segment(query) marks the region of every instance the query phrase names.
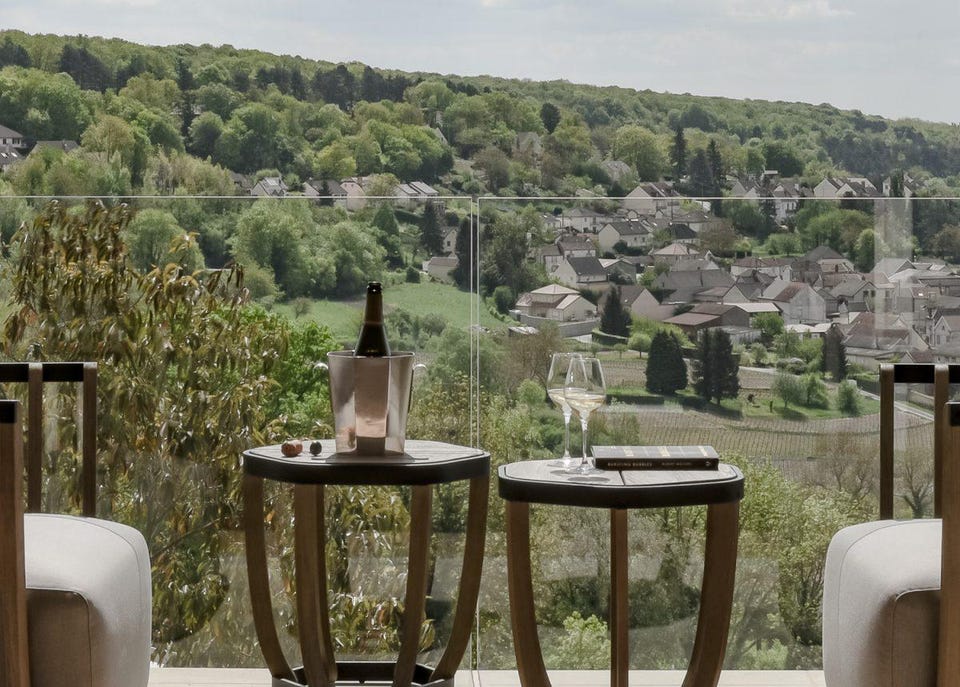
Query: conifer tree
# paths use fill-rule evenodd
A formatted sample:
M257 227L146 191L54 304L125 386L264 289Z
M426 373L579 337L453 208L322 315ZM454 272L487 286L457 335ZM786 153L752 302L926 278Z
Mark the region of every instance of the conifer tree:
M729 335L723 329L708 329L701 333L698 344L697 356L694 362L694 387L697 394L706 401L714 399L718 405L723 398L735 398L739 392L739 361L734 353Z
M600 329L605 333L617 336L628 336L630 327L630 316L623 304L621 291L618 285L612 285L609 289L601 312Z
M443 238L436 209L432 202L425 203L423 216L420 222L421 238L421 243L426 250L432 255L441 255L443 247Z
M671 395L687 386L687 367L682 355L680 343L675 334L661 330L656 333L651 343L646 370L646 389L652 393L665 394Z
M677 180L681 179L686 173L687 169L686 162L686 143L683 126L681 125L676 127L673 143L670 152L670 158L674 173Z
M847 368L845 352L845 347L843 343L843 335L839 327L833 325L826 333L823 343L822 360L821 370L825 373L829 373L835 381L840 381L846 378L847 372Z

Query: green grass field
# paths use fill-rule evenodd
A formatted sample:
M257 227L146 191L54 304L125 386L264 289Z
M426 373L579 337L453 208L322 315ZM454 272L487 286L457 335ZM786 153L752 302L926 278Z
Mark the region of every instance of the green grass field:
M393 309L400 308L416 315L439 314L448 320L449 325L459 328L467 328L471 323L472 296L452 286L430 282L424 282L419 284L405 283L384 287L384 304L387 312ZM359 328L363 302L363 298L345 301L315 301L310 304L310 309L301 319L312 321L328 326L335 337L347 341L352 340ZM504 329L508 324L497 319L489 312L485 305L480 306L480 324L491 329ZM288 317L293 321L298 321L291 304L276 305L276 311Z

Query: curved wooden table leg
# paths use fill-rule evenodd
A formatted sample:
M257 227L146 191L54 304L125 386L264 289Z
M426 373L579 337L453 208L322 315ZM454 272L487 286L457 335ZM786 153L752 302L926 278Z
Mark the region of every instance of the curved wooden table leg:
M412 486L410 533L407 580L401 637L401 645L394 672L393 687L409 687L412 682L419 648L421 624L424 616L428 570L429 547L431 532L432 486Z
M332 685L331 674L335 677L336 671L332 655L328 655L321 628L321 607L325 612L327 601L325 593L321 596L321 589L326 587L320 581L321 566L318 553L318 520L322 523L322 515L318 516L318 495L322 486L296 484L294 489L296 595L298 624L302 658L307 683L312 687L328 687Z
M611 687L628 687L629 655L628 612L628 562L627 509L610 509L611 529L610 550L611 572L610 619L611 647Z
M468 645L474 621L480 587L482 566L485 544L486 523L489 483L489 474L471 480L469 498L465 545L452 631L446 648L441 658L431 675L430 681L442 680L452 677L458 668Z
M327 584L326 553L326 534L324 514L324 499L325 493L323 485L318 485L316 493L316 514L317 540L316 544L317 558L317 574L319 613L319 629L321 645L326 659L328 680L331 684L337 681L337 667L330 626L329 607L329 600Z
M719 679L726 649L733 597L737 554L739 501L708 505L704 569L696 637L690 662L682 687L716 687Z
M531 572L530 543L529 502L506 501L506 517L508 585L512 630L520 682L523 687L551 687L544 663L536 625Z
M263 479L246 474L243 478L243 518L245 538L247 570L254 624L258 640L268 668L272 676L277 679L294 680L294 675L280 647L273 614L266 557L263 504Z

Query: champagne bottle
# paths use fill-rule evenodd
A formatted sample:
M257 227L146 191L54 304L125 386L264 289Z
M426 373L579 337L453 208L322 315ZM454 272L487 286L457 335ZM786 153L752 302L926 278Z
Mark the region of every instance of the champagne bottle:
M383 319L382 296L382 288L380 282L368 282L366 300L363 320L354 354L356 356L380 357L390 355L390 348L388 343Z

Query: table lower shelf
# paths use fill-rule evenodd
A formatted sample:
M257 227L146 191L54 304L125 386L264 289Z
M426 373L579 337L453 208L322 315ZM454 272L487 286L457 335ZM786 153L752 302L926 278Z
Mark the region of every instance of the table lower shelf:
M396 663L391 661L337 661L337 678L336 685L377 684L392 684ZM412 687L454 687L454 677L430 681L434 669L418 662L414 668ZM283 678L272 678L272 687L307 687L308 683L302 666L293 669L294 674L297 681L293 681Z

